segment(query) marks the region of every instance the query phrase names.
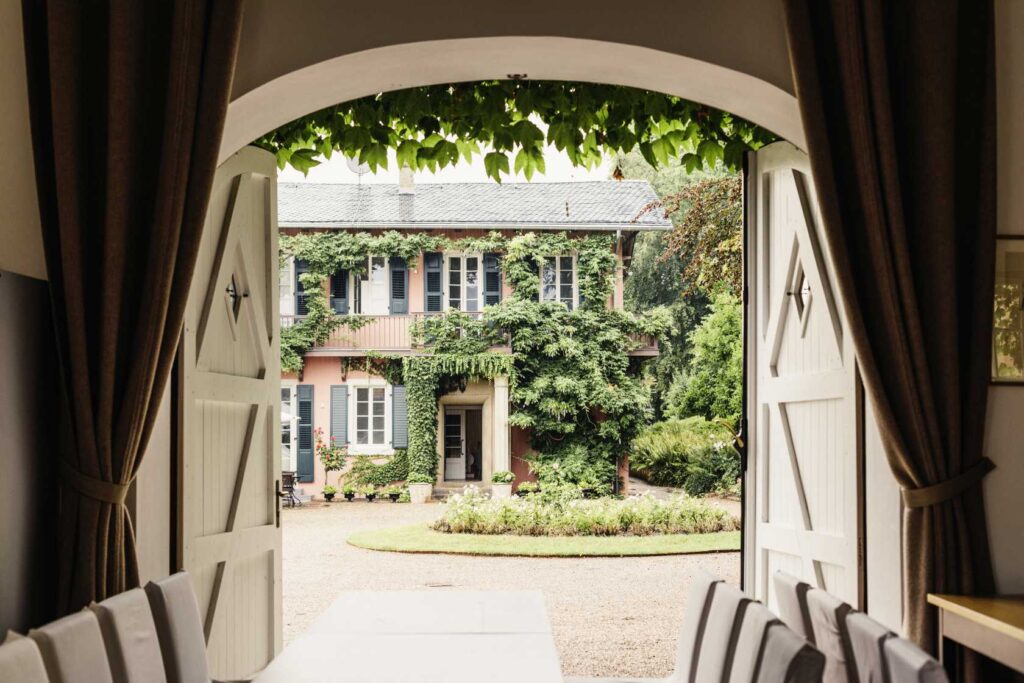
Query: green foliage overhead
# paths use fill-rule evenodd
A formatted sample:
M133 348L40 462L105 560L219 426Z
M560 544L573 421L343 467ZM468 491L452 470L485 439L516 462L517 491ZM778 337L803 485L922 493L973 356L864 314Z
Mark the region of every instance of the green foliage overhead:
M389 151L394 150L398 164L431 171L482 155L487 174L496 181L513 172L521 172L528 178L545 171L544 150L545 143L566 154L574 165L593 168L607 156L636 149L651 166L665 166L675 159L689 172L720 165L738 171L744 153L777 139L772 133L729 113L668 95L621 86L581 83L517 80L506 80L428 86L379 94L332 106L293 121L256 140L255 144L276 154L280 168L289 165L304 173L337 151L369 165L372 171L387 167Z
M711 305L711 311L696 330L691 333L690 340L693 348L689 371L683 381L671 390L677 396L671 396L669 414L675 417L702 415L709 419L722 418L735 422L743 411L742 381L743 365L742 338L742 315L739 299L723 291L717 295Z

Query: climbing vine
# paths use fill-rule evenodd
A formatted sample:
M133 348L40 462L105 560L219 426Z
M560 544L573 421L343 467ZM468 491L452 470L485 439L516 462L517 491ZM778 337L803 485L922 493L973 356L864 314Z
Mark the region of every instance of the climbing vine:
M549 145L566 154L573 165L593 168L605 158L637 148L652 167L667 166L670 159L678 159L688 172L719 165L738 171L744 153L777 139L772 133L732 114L680 98L623 86L523 79L461 83L421 87L377 94L332 106L293 121L256 140L255 144L276 154L280 168L289 165L304 173L337 151L368 165L374 171L388 166L388 151L394 150L398 165L431 171L482 155L487 174L496 181L513 172L521 172L528 178L545 171L544 146Z

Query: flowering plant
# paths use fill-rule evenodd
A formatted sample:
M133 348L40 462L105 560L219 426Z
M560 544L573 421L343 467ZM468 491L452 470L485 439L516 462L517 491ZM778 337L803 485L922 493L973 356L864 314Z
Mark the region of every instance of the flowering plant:
M339 471L344 468L348 454L347 446L337 444L335 437L332 436L326 439L322 428L317 428L314 433L315 439L315 452L325 471L325 481L330 472Z

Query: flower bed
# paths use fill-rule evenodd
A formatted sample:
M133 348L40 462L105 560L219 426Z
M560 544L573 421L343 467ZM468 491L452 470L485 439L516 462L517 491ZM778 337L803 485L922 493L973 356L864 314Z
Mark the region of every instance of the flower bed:
M675 534L695 534L739 530L739 520L724 510L702 501L680 496L665 500L656 499L648 495L623 499L608 498L591 500L563 496L559 498L537 494L511 499L493 499L470 486L464 493L451 496L442 515L432 526L434 530L447 533L502 534L537 536L593 536Z

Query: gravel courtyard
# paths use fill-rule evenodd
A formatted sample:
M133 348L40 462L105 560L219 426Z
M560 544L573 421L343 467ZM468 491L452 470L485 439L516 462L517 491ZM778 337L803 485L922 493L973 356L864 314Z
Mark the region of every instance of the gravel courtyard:
M413 555L365 550L349 546L344 540L354 531L431 521L441 512L441 505L402 505L379 501L373 504L336 502L283 510L284 543L283 564L284 639L286 644L303 632L340 592L352 590L540 589L544 596L565 675L664 677L671 672L687 586L694 570L701 567L731 582L739 582L740 553L638 558L593 558L581 559L474 557L449 555Z

